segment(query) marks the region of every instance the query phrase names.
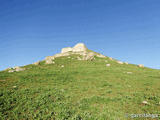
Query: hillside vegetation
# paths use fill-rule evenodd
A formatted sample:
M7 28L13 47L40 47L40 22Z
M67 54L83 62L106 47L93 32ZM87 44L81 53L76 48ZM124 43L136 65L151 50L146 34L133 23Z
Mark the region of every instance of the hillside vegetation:
M41 119L62 120L108 120L125 120L130 119L131 116L127 117L124 115L149 113L152 114L160 114L160 70L156 70L148 68L141 68L135 65L129 64L118 64L115 60L111 60L107 57L105 58L101 58L95 57L95 60L89 61L77 60L77 55L73 55L69 56L61 57L55 59L55 64L46 64L42 60L39 65L28 65L23 67L27 70L16 72L10 73L6 71L0 71L0 119L8 120L12 119L29 120ZM150 118L134 118L135 120L138 119L152 119ZM111 64L107 68L106 64ZM144 101L148 102L145 104L142 102Z

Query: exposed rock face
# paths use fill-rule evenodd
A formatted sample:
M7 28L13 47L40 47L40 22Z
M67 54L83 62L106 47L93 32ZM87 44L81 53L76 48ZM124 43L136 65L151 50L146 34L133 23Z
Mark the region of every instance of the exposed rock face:
M72 50L72 48L70 47L66 47L68 48L62 48L61 53L71 52Z
M72 52L83 52L87 51L87 47L82 43L80 43L76 44L73 48L70 47L62 48L61 53Z
M89 53L83 56L83 60L94 60L96 58L94 58L96 54L92 52L89 52Z
M83 50L83 52L87 51L87 47L82 43L79 43L74 46L72 51L75 52L82 52Z
M54 57L54 58L67 56L72 55L70 53L66 52L64 53L55 54L53 57Z

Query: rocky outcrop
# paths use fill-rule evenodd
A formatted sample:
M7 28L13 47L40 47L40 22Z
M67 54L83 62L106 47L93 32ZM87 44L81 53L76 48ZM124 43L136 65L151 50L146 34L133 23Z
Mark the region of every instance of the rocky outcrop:
M68 48L62 48L61 53L72 52L73 49L70 47L66 47Z
M18 66L15 66L17 67L9 68L8 72L11 72L9 73L14 72L24 71L25 69L26 68L22 68Z
M90 52L88 53L83 56L83 60L94 60L95 58L95 56L96 54L92 52Z
M92 52L89 52L86 46L84 45L86 44L80 43L79 43L77 44L73 47L74 48L70 47L62 48L61 51L61 53L56 54L53 56L49 56L45 58L45 63L48 64L53 64L53 60L56 58L60 57L69 56L74 54L77 55L81 55L82 57L81 59L79 56L78 60L94 60L95 58L95 56L102 58L103 58L107 57L105 56L104 55Z
M79 43L75 45L72 50L74 52L83 52L87 51L87 47L82 43Z
M82 43L80 43L76 44L73 48L70 47L62 48L61 53L72 52L83 52L87 51L87 47Z
M101 54L97 54L96 56L101 58L105 58L107 57Z
M53 56L47 56L45 59L45 63L48 64L53 64L54 62L52 61L56 58Z

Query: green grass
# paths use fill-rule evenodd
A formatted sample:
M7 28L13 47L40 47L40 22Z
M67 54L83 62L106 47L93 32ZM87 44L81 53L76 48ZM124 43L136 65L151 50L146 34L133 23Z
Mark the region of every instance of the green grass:
M19 119L21 120L26 119L31 120L38 119L67 120L65 119L74 120L124 120L131 119L125 117L125 113L132 114L144 114L142 113L160 114L160 70L156 70L148 68L140 68L135 65L129 64L130 65L122 64L124 65L117 64L114 60L112 61L107 58L97 58L93 61L80 61L76 60L76 56L72 55L71 59L67 57L56 58L55 64L45 65L43 61L38 66L32 65L23 66L27 69L25 71L10 73L6 71L0 72L0 119L4 120L9 119ZM112 65L110 67L106 67L105 59L109 61L107 62ZM152 119L150 118L134 118L139 120L148 119ZM147 101L149 105L142 104L142 101ZM132 74L128 74L125 72L132 72ZM65 65L62 69L61 65Z

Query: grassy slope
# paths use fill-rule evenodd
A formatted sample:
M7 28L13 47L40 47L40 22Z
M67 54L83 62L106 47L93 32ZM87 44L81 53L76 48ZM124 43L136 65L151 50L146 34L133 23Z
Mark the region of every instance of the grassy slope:
M79 120L83 117L83 120L95 120L93 119L102 120L116 120L118 119L123 120L128 119L124 117L126 113L149 113L160 114L160 93L160 71L147 68L138 68L137 66L129 64L130 65L122 65L118 64L114 61L112 61L107 58L98 58L94 61L80 61L65 57L55 59L56 64L50 65L46 65L42 62L39 66L32 65L24 66L28 69L26 71L10 73L6 72L0 72L0 119L45 119L57 119L55 120L72 119ZM106 67L105 59L112 65L110 67ZM143 105L141 101L148 101L149 105ZM133 74L128 74L124 72L133 72ZM64 64L64 68L60 67ZM18 86L14 89L13 86ZM76 56L71 56L73 58Z

